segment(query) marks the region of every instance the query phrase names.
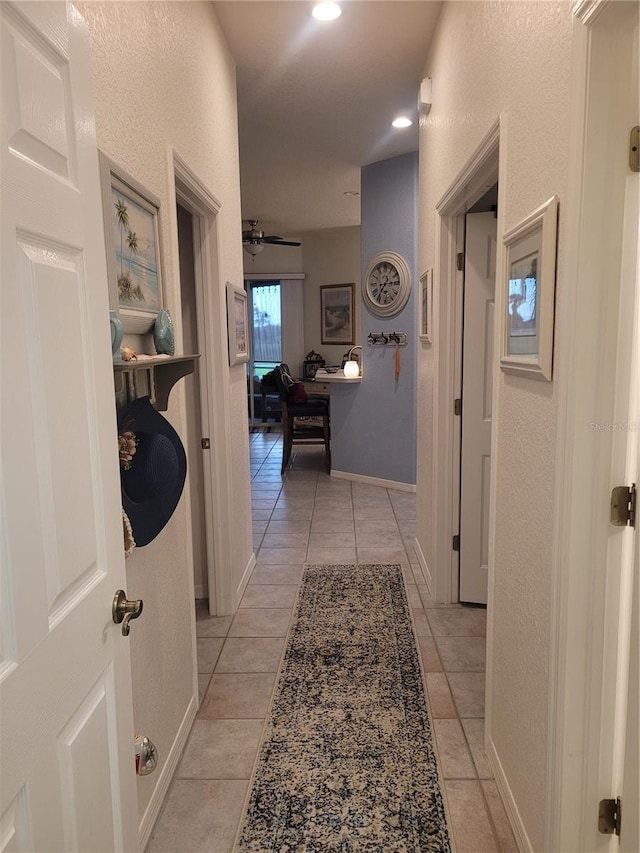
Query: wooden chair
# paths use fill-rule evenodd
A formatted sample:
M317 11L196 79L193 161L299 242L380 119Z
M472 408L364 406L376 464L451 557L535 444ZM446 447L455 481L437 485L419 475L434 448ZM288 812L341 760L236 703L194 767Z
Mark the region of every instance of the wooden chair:
M282 408L283 450L281 474L283 474L290 460L293 444L323 444L325 448L325 461L327 473L331 470L329 401L326 397L309 395L306 402L293 402L289 399L292 385L287 364L280 364L274 371Z

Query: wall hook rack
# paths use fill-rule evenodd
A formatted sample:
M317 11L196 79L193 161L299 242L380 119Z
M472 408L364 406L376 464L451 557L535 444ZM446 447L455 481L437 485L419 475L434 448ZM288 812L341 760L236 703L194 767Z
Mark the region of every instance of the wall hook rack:
M388 345L405 346L408 344L408 333L392 331L393 332L369 332L367 339L368 344L372 346Z

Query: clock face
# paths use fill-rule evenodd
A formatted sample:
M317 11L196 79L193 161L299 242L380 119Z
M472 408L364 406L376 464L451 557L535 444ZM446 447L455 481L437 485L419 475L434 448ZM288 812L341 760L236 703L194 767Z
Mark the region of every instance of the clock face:
M371 298L380 305L387 305L394 302L397 298L400 291L400 276L396 267L390 262L384 261L376 264L369 276L368 287Z
M410 277L408 265L401 256L393 252L384 252L372 257L362 283L363 296L366 305L370 312L381 317L389 317L399 312L406 304L410 294Z

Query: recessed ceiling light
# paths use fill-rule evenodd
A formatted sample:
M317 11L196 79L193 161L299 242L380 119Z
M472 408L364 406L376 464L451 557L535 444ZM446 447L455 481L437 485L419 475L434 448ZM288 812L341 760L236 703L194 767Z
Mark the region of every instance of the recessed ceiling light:
M392 121L392 126L396 128L406 128L412 125L412 120L406 117L398 117Z
M336 2L320 2L313 8L312 13L313 17L321 21L329 21L337 19L341 14L341 8Z
M360 192L356 191L344 191L344 195L347 196L358 196Z

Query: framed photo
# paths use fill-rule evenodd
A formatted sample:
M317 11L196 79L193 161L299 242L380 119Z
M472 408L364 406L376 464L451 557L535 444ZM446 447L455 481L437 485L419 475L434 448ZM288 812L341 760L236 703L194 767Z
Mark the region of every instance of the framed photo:
M418 307L419 339L423 342L428 343L432 343L432 284L433 272L430 268L420 277L419 284L419 303Z
M335 344L340 345L352 345L354 341L354 282L349 284L325 285L320 287L321 301L321 345L327 345Z
M229 363L231 367L249 361L249 338L247 294L244 289L227 282L226 287Z
M125 333L144 334L152 330L158 312L163 306L163 300L159 224L159 200L145 189L135 180L100 152L101 182L111 308L118 310Z
M501 367L503 371L548 381L552 380L558 205L558 196L553 196L515 228L504 235L504 263L502 279L503 295L502 340Z

